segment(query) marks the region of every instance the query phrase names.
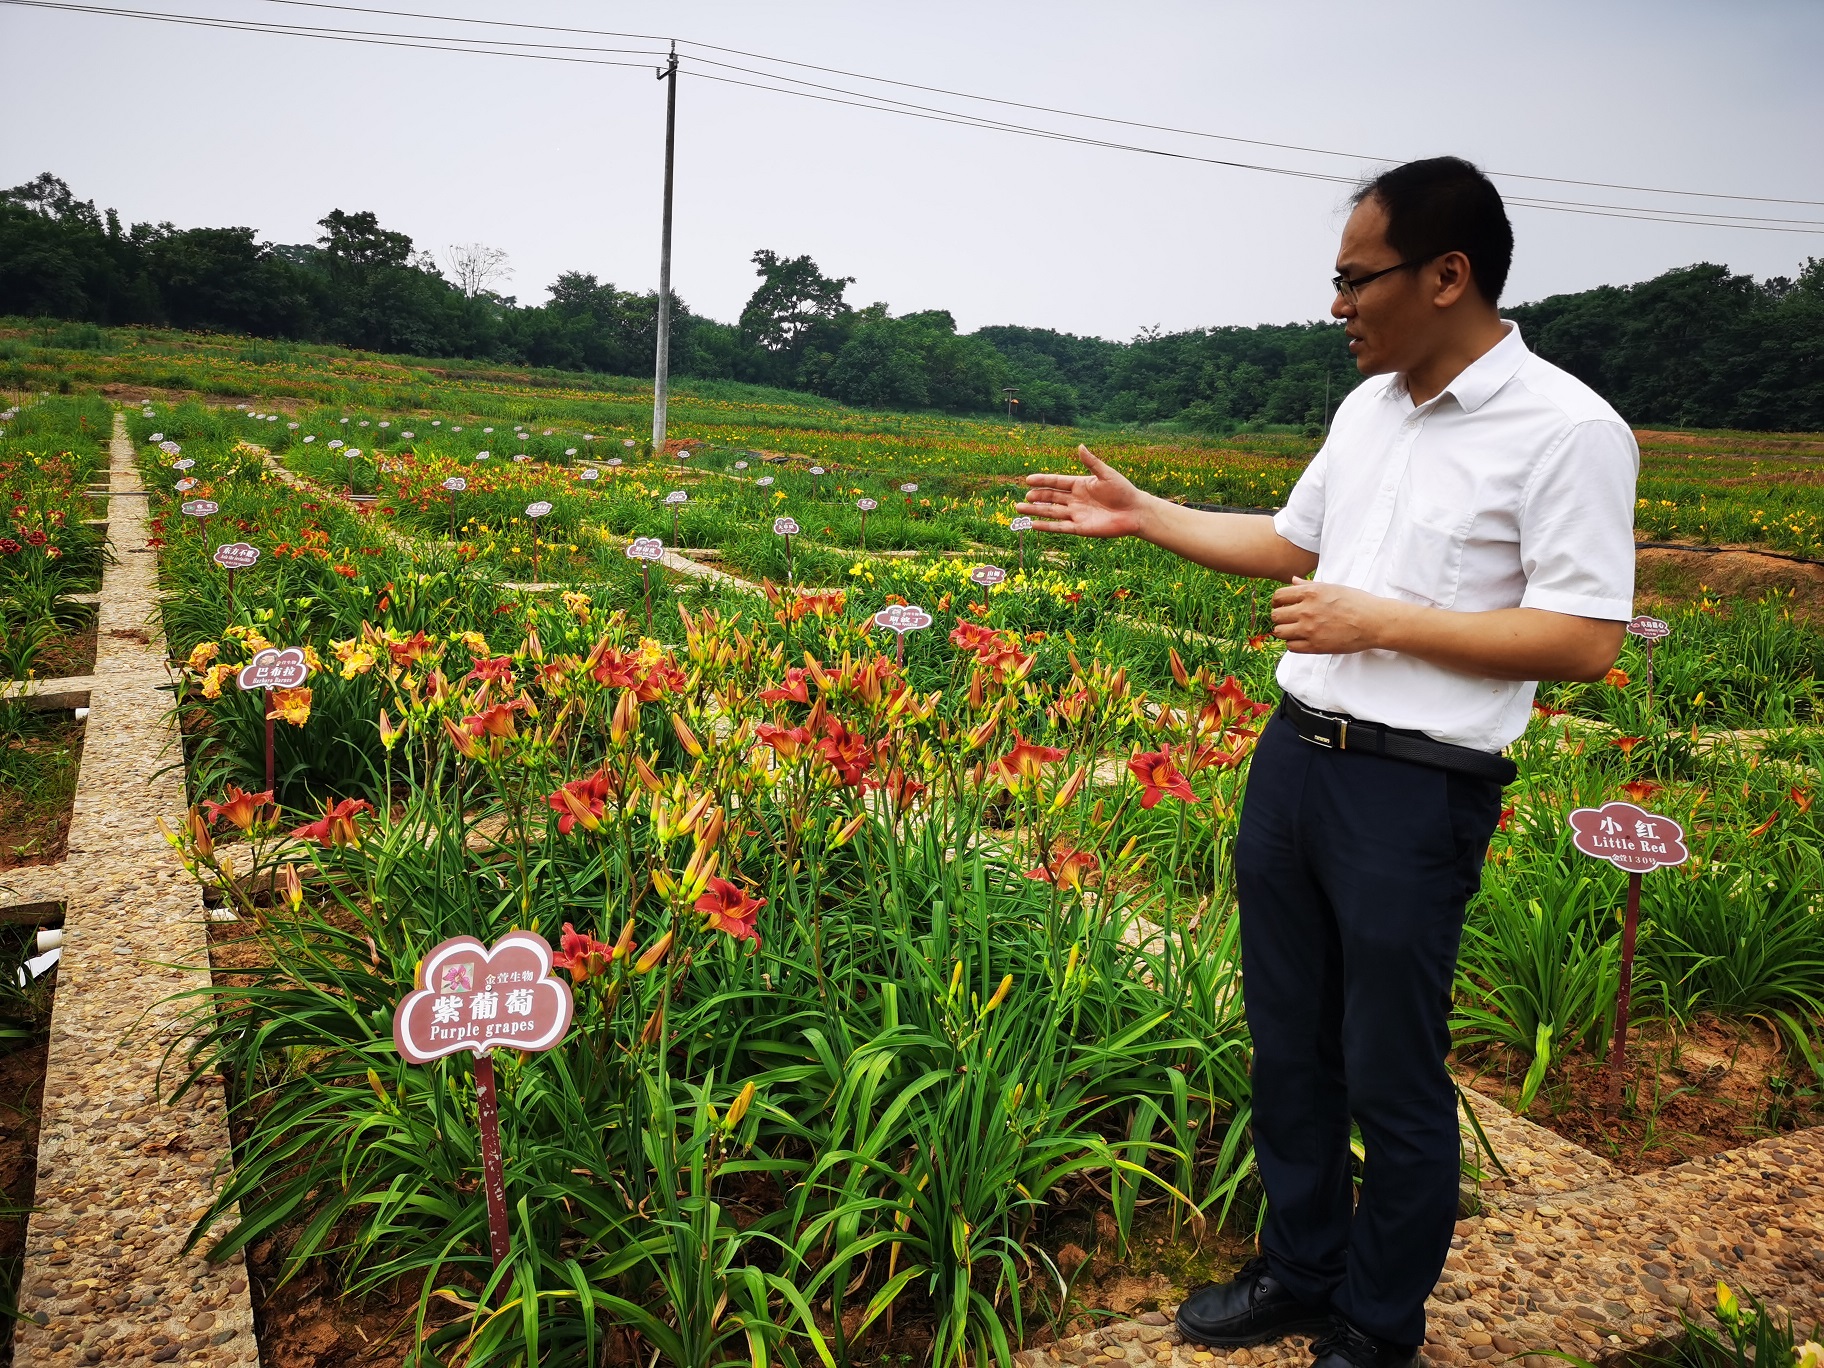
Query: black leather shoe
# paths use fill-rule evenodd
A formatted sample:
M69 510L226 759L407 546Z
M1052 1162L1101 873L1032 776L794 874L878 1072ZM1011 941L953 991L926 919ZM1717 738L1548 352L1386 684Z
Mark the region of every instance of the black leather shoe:
M1208 1285L1189 1295L1176 1311L1176 1327L1187 1340L1208 1347L1234 1348L1252 1346L1295 1333L1320 1334L1335 1330L1335 1318L1327 1308L1314 1308L1299 1301L1269 1273L1265 1258L1248 1260L1229 1283Z
M1311 1347L1314 1358L1313 1368L1416 1368L1419 1357L1418 1347L1399 1346L1366 1333L1340 1317L1334 1317L1331 1332L1313 1342Z

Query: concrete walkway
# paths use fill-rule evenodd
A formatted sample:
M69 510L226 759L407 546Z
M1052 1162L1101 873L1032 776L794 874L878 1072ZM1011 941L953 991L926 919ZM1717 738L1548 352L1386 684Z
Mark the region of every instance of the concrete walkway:
M239 1255L216 1267L182 1248L193 1222L205 1212L230 1151L220 1084L191 1093L178 1108L160 1103L157 1070L181 1030L180 1009L165 1000L208 983L206 967L209 955L199 893L157 831L155 820L180 821L186 805L182 772L164 768L177 759L163 640L156 616L156 557L146 553L145 502L122 498L109 504L113 560L103 575L95 671L81 681L46 681L33 692L54 693L78 683L88 692L88 717L67 857L57 865L0 874L0 905L60 899L66 912L44 1087L34 1210L28 1229L15 1335L15 1365L163 1364L254 1365L258 1362L246 1273ZM118 494L141 488L125 426L117 417L111 452L111 489Z

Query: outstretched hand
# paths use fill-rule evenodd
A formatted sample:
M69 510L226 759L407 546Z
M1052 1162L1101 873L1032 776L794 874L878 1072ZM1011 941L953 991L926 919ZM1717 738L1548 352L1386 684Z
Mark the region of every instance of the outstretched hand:
M1098 537L1114 537L1138 534L1146 496L1132 482L1080 445L1075 454L1088 473L1079 475L1032 473L1025 478L1030 490L1028 498L1017 506L1019 513L1034 518L1034 530Z

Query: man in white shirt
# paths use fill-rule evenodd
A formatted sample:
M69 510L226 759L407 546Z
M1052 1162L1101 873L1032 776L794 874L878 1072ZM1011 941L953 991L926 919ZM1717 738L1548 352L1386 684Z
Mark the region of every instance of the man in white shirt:
M1308 1331L1318 1368L1399 1368L1416 1360L1427 1298L1447 1255L1456 1209L1460 1153L1454 1089L1447 1070L1449 1001L1461 927L1514 766L1499 753L1525 729L1537 679L1600 679L1617 655L1632 608L1637 447L1623 420L1584 384L1533 355L1496 308L1512 256L1512 235L1498 191L1469 163L1439 157L1393 169L1362 187L1341 237L1333 307L1365 381L1339 407L1330 435L1274 518L1192 511L1147 494L1081 447L1086 475L1031 474L1025 512L1038 530L1143 538L1217 571L1288 581L1273 598L1274 633L1288 646L1277 672L1284 697L1253 758L1236 850L1246 1010L1253 1041L1254 1137L1268 1205L1260 1258L1181 1305L1178 1326L1192 1341L1229 1348ZM1359 1204L1352 1199L1350 1119L1360 1125L1366 1155Z

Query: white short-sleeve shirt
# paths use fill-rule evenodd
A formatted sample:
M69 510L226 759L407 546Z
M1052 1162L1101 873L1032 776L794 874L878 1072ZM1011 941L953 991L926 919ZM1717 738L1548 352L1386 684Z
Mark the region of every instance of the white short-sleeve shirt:
M1631 431L1610 406L1583 383L1528 351L1511 321L1506 336L1427 403L1414 407L1400 376L1370 377L1340 404L1328 439L1299 479L1274 524L1280 536L1320 557L1312 579L1459 613L1525 606L1589 618L1626 621L1631 618L1635 560L1633 518L1639 453ZM1491 752L1501 750L1525 729L1536 684L1463 674L1405 654L1377 650L1339 655L1286 653L1277 670L1279 684L1307 706L1426 733L1438 740Z

